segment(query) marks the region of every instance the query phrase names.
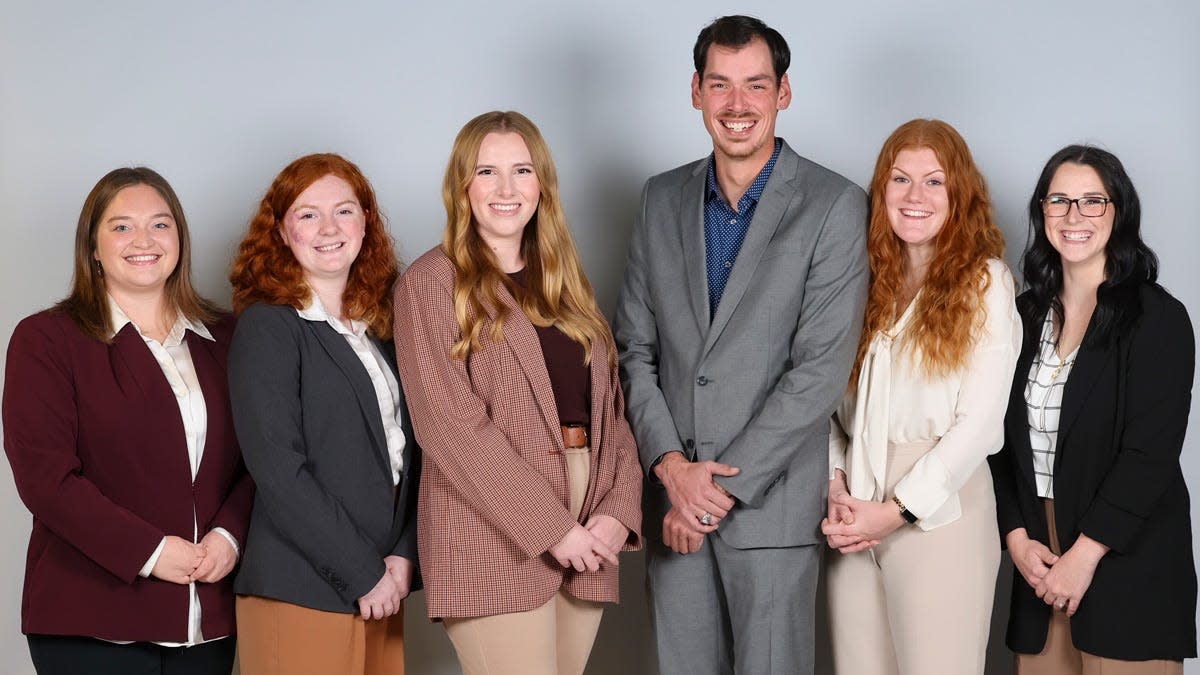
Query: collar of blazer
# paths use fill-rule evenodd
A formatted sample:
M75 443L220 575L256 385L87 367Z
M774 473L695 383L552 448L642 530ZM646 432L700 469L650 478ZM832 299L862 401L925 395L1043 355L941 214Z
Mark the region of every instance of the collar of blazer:
M799 156L782 140L780 153L758 204L715 314L709 322L707 276L705 266L704 221L704 203L708 158L696 163L690 176L684 183L679 197L682 207L673 211L682 215L678 222L684 244L684 264L687 270L692 306L699 325L707 329L704 354L708 353L728 323L753 278L763 254L789 208L803 200L803 182L798 180ZM684 216L690 211L692 218Z
M381 469L391 475L391 464L374 386L366 369L344 336L338 333L327 321L306 319L296 314L297 318L312 331L330 358L349 380L368 427L369 433L376 450L375 455ZM372 335L367 336L384 355L390 366L395 369L394 359L390 358L386 346ZM408 468L408 445L412 442L410 436L406 438L405 461L404 468Z
M507 308L509 313L504 325L504 340L508 342L528 380L548 431L555 439L560 438L560 422L552 386L535 328L511 293L501 284L498 290L498 296ZM601 342L594 342L591 349L590 375L591 379L591 419L589 431L590 444L593 450L598 449L604 432L605 408L605 388L609 380L607 347ZM597 460L597 453L593 452L592 463Z

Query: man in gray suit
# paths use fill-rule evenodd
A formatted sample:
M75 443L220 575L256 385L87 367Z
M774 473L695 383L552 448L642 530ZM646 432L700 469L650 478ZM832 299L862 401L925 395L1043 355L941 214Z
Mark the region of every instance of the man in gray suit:
M829 417L844 393L860 332L867 285L865 246L867 204L863 191L848 180L795 154L774 132L776 114L790 104L789 49L781 35L755 18L732 16L716 20L700 33L695 47L692 98L714 143L711 156L649 179L644 189L615 320L628 412L649 478L645 507L650 598L661 674L801 674L813 671L814 602L822 539L818 525L826 510Z

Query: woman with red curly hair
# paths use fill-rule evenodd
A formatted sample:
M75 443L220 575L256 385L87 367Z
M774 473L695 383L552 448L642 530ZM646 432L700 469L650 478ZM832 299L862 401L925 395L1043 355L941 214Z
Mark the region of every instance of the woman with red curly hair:
M261 201L233 265L234 308L240 315L229 357L230 392L237 434L247 465L258 486L245 553L235 585L241 671L257 675L403 673L402 599L412 590L416 553L415 499L419 461L391 346L392 318L391 292L398 275L396 256L370 184L355 165L335 154L316 154L297 159L279 174Z
M826 564L835 669L841 673L868 674L983 673L1000 547L995 522L996 507L986 457L1001 448L1006 400L1022 338L1012 277L1002 260L1003 236L993 221L987 188L962 137L948 124L935 120L913 120L899 127L883 145L872 177L868 254L872 276L863 332L847 395L832 420L828 516L821 526L830 546L842 552Z

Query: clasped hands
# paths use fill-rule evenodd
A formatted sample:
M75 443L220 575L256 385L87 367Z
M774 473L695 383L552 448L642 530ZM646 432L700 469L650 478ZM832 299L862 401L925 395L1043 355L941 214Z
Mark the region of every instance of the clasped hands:
M654 468L654 472L666 489L671 506L663 521L662 531L664 543L672 550L680 554L690 554L699 550L707 534L717 530L720 523L734 506L735 501L731 494L713 480L714 476L734 476L741 472L739 468L713 461L690 462L681 452L673 451L665 454Z
M602 562L607 562L615 566L619 564L618 554L629 536L629 530L614 517L602 513L592 516L585 525L575 524L559 543L549 549L549 552L562 567L575 569L580 572L587 571L594 572L600 569Z
M227 538L216 531L209 531L198 544L173 535L167 536L161 553L150 573L151 576L168 582L185 585L194 582L213 583L222 579L231 572L238 559L238 554Z
M368 593L358 599L359 612L365 620L383 619L398 613L402 608L402 601L410 592L414 566L413 562L401 556L391 555L384 557L385 571L380 580Z
M835 476L829 483L827 517L822 520L821 528L829 546L844 554L856 553L878 545L883 538L906 523L898 507L893 501L879 502L861 500L853 497L847 489L844 472L840 469L835 469Z
M1108 552L1108 547L1081 533L1075 543L1062 556L1057 556L1044 544L1029 537L1025 528L1018 528L1006 534L1006 544L1014 565L1039 598L1048 605L1073 616L1091 583L1100 559Z

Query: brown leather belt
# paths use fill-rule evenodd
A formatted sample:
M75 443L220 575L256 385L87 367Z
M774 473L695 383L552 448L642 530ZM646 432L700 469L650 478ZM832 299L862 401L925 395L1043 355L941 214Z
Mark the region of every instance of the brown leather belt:
M564 448L582 448L589 447L588 426L576 424L574 425L562 425L561 429L563 445Z

